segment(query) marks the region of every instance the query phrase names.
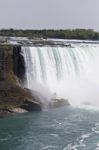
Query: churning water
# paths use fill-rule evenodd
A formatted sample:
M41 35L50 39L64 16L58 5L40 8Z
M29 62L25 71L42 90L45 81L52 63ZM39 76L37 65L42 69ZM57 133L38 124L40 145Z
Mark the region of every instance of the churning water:
M99 150L99 111L78 109L79 108L73 108L69 107L67 108L63 107L65 108L51 109L47 111L39 112L27 113L23 115L0 119L0 150Z
M56 95L56 97L60 98L64 98L68 99L71 104L74 105L92 105L99 106L99 101L98 103L99 97L99 66L98 68L99 62L99 45L97 44L74 44L73 47L49 46L45 46L39 47L41 46L31 47L23 47L22 49L25 60L26 66L26 75L27 79L26 83L26 87L40 91L48 97L50 101L52 95Z

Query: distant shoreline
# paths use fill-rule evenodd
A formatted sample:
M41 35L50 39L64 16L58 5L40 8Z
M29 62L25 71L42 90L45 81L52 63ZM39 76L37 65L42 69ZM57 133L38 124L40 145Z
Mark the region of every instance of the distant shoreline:
M14 29L10 28L12 29L1 29L0 32L0 36L13 37L27 37L31 39L49 39L47 38L54 39L70 39L85 40L99 40L99 32L97 32L91 29L66 29L67 30L62 29L58 30L50 29L34 30L26 29L22 30L24 29Z

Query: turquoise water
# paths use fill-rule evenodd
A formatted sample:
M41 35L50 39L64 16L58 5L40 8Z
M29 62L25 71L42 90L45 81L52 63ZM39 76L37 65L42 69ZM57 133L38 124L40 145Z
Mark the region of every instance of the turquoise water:
M99 111L93 110L89 110L77 108L73 108L71 107L67 108L63 107L65 108L51 109L46 111L40 112L21 114L23 115L18 115L6 118L0 119L0 150L98 150L99 148Z

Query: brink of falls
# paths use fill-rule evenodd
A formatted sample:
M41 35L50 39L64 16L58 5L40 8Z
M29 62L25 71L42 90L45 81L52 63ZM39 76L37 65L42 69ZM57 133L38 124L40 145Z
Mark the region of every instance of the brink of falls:
M74 105L78 105L82 104L89 105L91 104L96 106L99 105L99 53L99 45L97 44L74 44L73 47L59 46L40 46L26 47L22 47L22 52L24 56L26 67L26 82L25 86L33 90L36 90L42 93L47 96L47 101L49 101L52 97L56 96L58 98L64 98L68 99L70 103Z

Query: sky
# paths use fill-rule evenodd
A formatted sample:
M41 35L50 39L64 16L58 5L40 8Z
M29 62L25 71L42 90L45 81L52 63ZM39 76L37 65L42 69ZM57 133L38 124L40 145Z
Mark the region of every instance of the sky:
M84 28L89 29L87 28L93 29L97 31L99 31L99 0L0 0L0 29L2 28L6 28L25 29L69 29L80 28Z

